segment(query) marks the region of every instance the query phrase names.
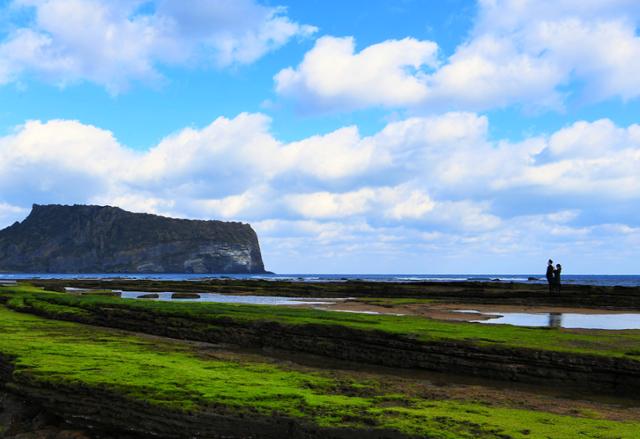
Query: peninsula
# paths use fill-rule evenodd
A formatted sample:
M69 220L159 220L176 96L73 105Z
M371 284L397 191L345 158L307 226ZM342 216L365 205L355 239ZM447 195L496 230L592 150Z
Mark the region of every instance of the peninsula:
M265 273L257 235L248 223L178 219L149 214L133 213L116 207L84 205L35 205L26 219L0 231L0 272L41 273Z

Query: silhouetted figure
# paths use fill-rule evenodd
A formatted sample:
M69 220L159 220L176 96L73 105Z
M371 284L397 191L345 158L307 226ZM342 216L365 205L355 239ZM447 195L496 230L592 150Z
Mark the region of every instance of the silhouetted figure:
M562 268L560 264L556 264L556 268L553 272L553 284L554 288L557 293L560 293L561 289L561 274Z
M562 325L562 313L550 313L549 316L548 326L551 328L560 328Z
M552 293L554 289L554 272L553 261L549 258L546 273L546 278L548 282L549 288L549 293Z

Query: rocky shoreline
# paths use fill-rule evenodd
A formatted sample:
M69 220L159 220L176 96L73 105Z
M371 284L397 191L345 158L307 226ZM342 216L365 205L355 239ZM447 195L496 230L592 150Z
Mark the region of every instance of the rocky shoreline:
M133 308L123 303L93 301L90 306L82 306L81 302L76 303L80 312L60 312L55 308L39 305L26 299L18 310L48 318L61 319L81 323L121 329L172 338L213 343L229 343L239 346L264 349L275 348L356 362L402 368L412 368L457 373L509 381L588 388L610 393L637 394L640 390L640 362L633 357L620 358L504 346L488 345L481 340L455 341L451 340L433 341L418 340L409 335L397 334L374 330L363 330L339 325L291 324L275 321L267 316L263 319L250 320L236 319L229 315L201 318L196 315L175 311L166 313L141 306Z
M32 279L27 276L23 280L37 286L52 289L67 287L94 289L112 289L149 292L206 293L257 295L269 295L308 298L340 298L353 297L390 298L417 298L449 303L515 305L532 306L554 306L640 310L640 287L573 285L565 285L561 293L549 294L547 285L537 284L492 282L376 282L356 281L334 282L296 282L257 280L213 279L198 281L176 281L115 279Z
M64 291L65 286L103 289L92 294L50 292L25 284L0 288L0 309L4 331L18 331L13 345L0 342L0 381L4 387L0 417L4 437L19 439L212 438L370 438L405 439L421 437L441 437L438 432L450 432L456 438L535 438L550 437L545 423L552 422L559 438L571 438L571 422L578 422L590 431L619 431L610 437L632 438L625 423L639 411L640 371L638 330L619 335L615 347L604 331L571 332L562 330L491 328L479 324L440 322L420 317L361 315L272 306L158 302L151 300L127 300L114 297L109 288L127 287L139 291L174 291L183 298L209 291L274 295L279 284L227 281L160 284L153 282L110 281L34 281L49 290ZM476 300L496 300L497 296L517 298L525 294L520 287L468 286L397 285L380 294L389 305L412 297L446 303L446 297L469 298L473 289ZM394 376L381 377L366 371L381 366L395 375L401 370L439 372L445 381L448 374L487 379L495 389L470 385L460 394L417 378L403 384ZM243 405L230 404L225 394L247 384L247 379L205 392L213 367L222 367L215 377L223 382L241 372L273 398L274 410L257 409L266 395L248 398L241 392L237 396ZM316 366L301 366L296 358L301 355L352 365L347 377L325 383ZM295 394L307 395L289 408L278 407L280 381L262 388L274 373L296 375ZM314 285L306 297L330 296L347 291L360 291L363 301L380 285ZM528 398L541 398L527 414L540 421L530 421L532 430L513 430L511 416L525 416L499 407L504 404L528 407ZM39 372L40 361L24 360L40 351L23 348L22 342L34 343L31 337L41 337L53 365ZM585 400L561 402L566 409L556 408L541 395L554 391L564 394L580 393ZM591 408L614 411L623 422L582 420ZM591 401L624 395L633 407L629 411ZM175 396L192 384L184 374L193 374L203 382L183 396ZM617 292L617 304L635 301L634 291ZM535 389L503 400L513 386L529 386ZM221 345L235 352L244 348L256 353L248 356L220 352ZM562 416L571 416L578 406L577 418L550 418L549 409L562 411ZM288 285L285 294L301 297L299 285ZM541 336L560 344L557 349L537 341ZM166 380L172 390L166 395L156 388ZM84 357L63 359L64 348ZM130 376L143 380L129 389ZM535 295L531 301L558 299ZM91 353L94 348L104 361L98 361ZM348 401L349 406L343 414L339 406ZM90 350L85 352L76 347L76 341ZM188 356L189 366L178 366ZM75 376L86 371L86 380ZM5 319L15 319L14 327Z

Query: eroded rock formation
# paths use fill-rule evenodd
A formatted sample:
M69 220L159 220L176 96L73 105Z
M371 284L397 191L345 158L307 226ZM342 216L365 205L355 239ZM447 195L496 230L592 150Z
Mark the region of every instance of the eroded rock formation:
M34 205L30 214L25 220L0 231L0 272L43 273L263 273L264 269L257 236L250 225L236 222L208 221L177 219L148 214L132 213L115 207L78 205L71 206L55 205Z

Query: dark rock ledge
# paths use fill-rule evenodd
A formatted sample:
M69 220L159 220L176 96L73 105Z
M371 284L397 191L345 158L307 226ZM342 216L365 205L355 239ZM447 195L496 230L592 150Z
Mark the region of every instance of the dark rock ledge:
M368 331L345 327L312 324L291 325L270 321L244 321L223 317L216 319L199 320L196 316L183 317L176 315L169 317L140 309L132 310L126 306L110 304L92 309L88 315L52 315L27 305L22 310L41 316L133 331L179 339L217 343L226 343L255 348L274 348L323 356L348 361L402 368L411 368L476 376L508 381L580 388L588 390L636 396L640 390L640 360L519 348L487 346L472 342L442 341L419 341L406 336L378 331Z
M409 439L413 438L391 430L374 429L321 428L296 419L234 412L218 407L204 408L200 411L188 412L167 409L141 401L128 399L114 392L67 383L53 385L22 374L4 383L11 390L14 400L20 400L32 407L37 406L40 413L46 413L51 423L30 433L15 435L16 439L81 439L192 438L231 439L235 438L278 439L284 438L299 439ZM11 370L11 364L0 358L0 369Z

